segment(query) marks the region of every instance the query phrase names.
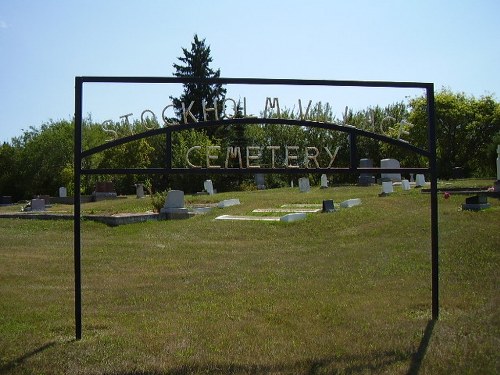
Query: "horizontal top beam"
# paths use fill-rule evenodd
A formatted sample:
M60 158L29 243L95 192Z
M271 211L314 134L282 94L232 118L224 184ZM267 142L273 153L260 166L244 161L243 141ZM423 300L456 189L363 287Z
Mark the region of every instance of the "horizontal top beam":
M112 76L76 76L75 81L81 83L148 83L152 84L159 83L193 83L216 84L238 84L261 85L280 85L325 86L365 87L394 88L412 88L433 89L433 83L417 82L378 81L335 80L296 79L279 79L257 78L207 78L185 77L150 77L146 76L140 77Z

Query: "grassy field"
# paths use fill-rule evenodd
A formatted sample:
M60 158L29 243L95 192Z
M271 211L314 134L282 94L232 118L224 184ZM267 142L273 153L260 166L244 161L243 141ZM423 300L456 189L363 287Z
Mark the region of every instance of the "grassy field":
M416 189L404 193L398 187L391 197L378 197L381 187L342 186L302 193L290 188L261 191L224 193L213 196L186 197L187 204L211 203L230 198L239 198L242 204L185 220L153 222L113 227L84 220L82 234L83 312L83 340L74 341L73 230L72 221L51 221L0 219L0 374L189 374L193 373L274 374L388 373L395 374L495 374L500 372L498 348L500 339L499 302L500 200L488 199L493 208L480 212L460 211L465 196L439 197L441 314L438 322L431 322L430 197ZM327 214L310 214L305 221L291 223L214 221L221 214L249 214L254 208L273 208L292 203L321 203L323 199L341 200L360 197L363 205ZM144 212L151 209L150 200L131 198L83 205L84 213ZM53 212L71 212L71 206L54 205ZM465 181L457 184L482 186L492 181ZM14 206L0 211L19 210Z

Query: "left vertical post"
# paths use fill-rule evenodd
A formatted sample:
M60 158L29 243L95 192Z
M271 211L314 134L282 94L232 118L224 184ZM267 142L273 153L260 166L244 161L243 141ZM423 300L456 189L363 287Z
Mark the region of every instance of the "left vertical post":
M75 77L75 121L74 148L74 271L75 293L75 339L79 341L82 337L82 306L81 283L81 164L82 158L81 154L82 150L82 99L83 81L81 77Z

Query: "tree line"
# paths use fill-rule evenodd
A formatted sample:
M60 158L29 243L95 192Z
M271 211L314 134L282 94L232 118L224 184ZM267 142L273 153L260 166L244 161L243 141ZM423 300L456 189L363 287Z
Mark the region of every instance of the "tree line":
M476 97L443 89L435 94L437 155L439 178L446 179L453 177L457 167L464 177L495 177L496 144L500 144L500 105L492 95ZM66 186L69 192L73 192L73 155L74 121L60 120L42 124L39 128L31 127L18 136L0 146L0 195L12 195L14 200L30 198L35 195L55 195L60 186ZM229 147L239 147L242 151L248 146L268 147L290 145L300 148L311 147L336 151L334 166L343 167L349 165L349 141L346 133L320 128L309 128L280 124L233 124L229 122L223 126L172 132L172 166L186 167L186 153L191 146L220 146L221 153ZM346 124L360 128L375 128L397 139L402 131L407 142L423 149L428 149L428 134L426 97L417 97L384 107L377 106L358 111L347 110L342 119L336 118L329 103L314 103L309 110L309 120ZM82 176L82 192L91 195L97 181L113 181L118 194L134 193L134 183L143 182L150 191L162 191L170 188L193 192L202 190L204 179L211 178L219 191L253 188L254 184L252 175L221 175L178 174L172 175L144 175ZM84 159L84 168L132 168L161 167L165 165L166 142L163 134L118 146ZM183 56L178 58L180 64L173 64L175 76L205 78L220 77L220 69L214 70L209 66L212 61L210 47L195 35L190 49L182 48ZM146 123L125 121L105 124L107 131L89 116L83 122L83 148L88 149L104 143L110 138L110 129L119 137L161 126L155 119L147 119ZM360 158L371 158L377 166L380 160L386 158L398 159L402 166L411 167L427 166L428 160L401 148L365 137L358 137L358 154ZM199 121L203 120L202 102L223 104L226 91L222 85L186 84L180 98L171 98L176 110L177 121L182 122L182 103L196 103L191 112ZM266 186L271 187L289 186L291 175L266 175ZM283 153L261 154L261 164L283 163ZM299 120L300 114L293 108L282 108L279 118ZM356 182L357 176L342 175L333 177L336 182ZM201 153L192 153L192 162L200 165L207 162ZM327 166L333 155L322 153L317 159ZM312 180L319 180L319 176L311 175ZM237 110L234 117L242 117Z

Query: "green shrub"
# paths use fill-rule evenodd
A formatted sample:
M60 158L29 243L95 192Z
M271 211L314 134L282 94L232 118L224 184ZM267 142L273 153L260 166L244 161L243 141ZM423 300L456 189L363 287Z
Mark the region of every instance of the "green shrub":
M159 213L161 209L164 205L166 197L168 192L166 191L162 191L164 192L158 192L151 195L151 202L153 206L154 211Z

